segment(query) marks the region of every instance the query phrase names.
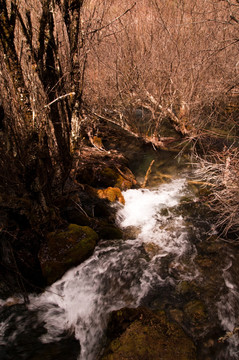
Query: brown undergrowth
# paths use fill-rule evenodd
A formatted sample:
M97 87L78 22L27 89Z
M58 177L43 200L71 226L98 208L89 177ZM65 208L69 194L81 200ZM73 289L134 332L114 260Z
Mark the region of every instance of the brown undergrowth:
M220 152L215 152L210 155L202 157L197 157L196 162L196 175L206 181L213 184L210 192L208 204L217 214L217 219L216 226L220 229L221 235L225 235L234 233L238 241L239 229L239 220L238 216L239 210L239 152L237 147L232 146L228 148L226 147Z

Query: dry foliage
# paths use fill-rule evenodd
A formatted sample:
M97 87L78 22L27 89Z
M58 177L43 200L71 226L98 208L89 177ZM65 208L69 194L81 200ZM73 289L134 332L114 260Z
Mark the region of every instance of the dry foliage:
M85 102L99 114L114 116L120 123L129 125L136 132L146 132L150 135L160 135L159 125L165 117L169 117L177 129L184 135L196 136L208 123L217 125L218 121L231 123L233 116L232 111L222 112L222 108L228 101L227 96L231 97L231 92L237 90L239 81L238 60L238 50L239 28L238 19L239 5L237 1L193 0L182 0L164 1L154 0L97 2L93 0L85 2L86 11L83 16L86 23L90 17L92 25L97 29L97 21L104 19L104 26L90 43L84 97ZM150 116L142 114L138 116L136 109L149 110ZM128 8L132 9L121 17Z
M105 7L106 1L97 2L93 0L84 2L88 12L82 15L86 22L89 17L97 29L97 19L104 19L105 26L89 44L88 61L85 77L84 101L95 113L116 122L130 131L148 137L156 145L161 137L161 126L165 119L169 119L177 131L186 138L186 145L190 142L195 145L194 149L199 148L207 154L213 147L219 150L211 155L196 159L200 163L198 173L204 182L213 183L210 205L218 214L217 226L225 232L239 230L238 153L235 147L226 148L221 152L224 143L230 144L238 137L239 113L239 65L238 61L239 47L239 2L235 0L170 0L112 1ZM126 13L126 9L132 9Z
M32 206L35 212L39 211L39 222L44 220L46 213L50 216L53 199L62 189L71 169L72 164L71 145L72 119L79 116L82 94L82 86L86 54L82 54L81 50L84 46L81 34L81 15L82 1L24 0L20 2L16 0L0 0L1 15L0 24L0 94L5 114L1 136L0 153L0 188L2 192L17 198L30 197Z
M211 189L211 194L209 198L209 203L212 209L218 213L218 219L216 224L219 229L221 229L224 235L230 231L231 232L239 233L239 216L238 218L239 210L239 151L237 147L232 147L228 148L224 148L224 151L215 153L209 156L202 158L197 157L197 167L196 174L205 181L214 185Z
M3 155L0 162L1 173L0 180L2 188L7 185L21 197L26 190L39 198L43 208L49 203L54 182L63 185L72 167L71 144L72 137L78 136L83 103L87 120L87 112L116 123L134 133L146 136L156 144L160 144L161 131L160 126L165 119L169 119L177 131L191 140L202 139L208 130L223 127L235 135L238 131L238 97L239 71L238 54L239 32L239 0L86 0L82 1L62 0L0 0L1 15L0 22L0 92L5 112L5 128L0 149ZM228 191L226 197L230 201L229 191L234 195L234 189L224 185L223 192ZM220 153L216 166L222 166ZM222 176L218 173L219 182Z

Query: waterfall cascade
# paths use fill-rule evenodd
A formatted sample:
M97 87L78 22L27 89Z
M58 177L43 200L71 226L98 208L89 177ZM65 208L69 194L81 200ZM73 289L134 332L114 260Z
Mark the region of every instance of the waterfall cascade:
M128 190L123 194L126 202L124 206L118 204L117 220L119 225L123 230L134 229L135 235L125 240L113 240L101 241L90 258L77 267L69 271L42 294L30 296L30 303L24 313L15 313L8 308L8 314L1 320L0 331L2 335L0 346L10 346L9 341L13 344L17 342L17 338L25 332L29 324L30 314L34 314L33 319L34 325L29 326L36 330L39 323L45 329L39 334L38 339L43 344L55 342L61 339L63 335L72 333L80 343L81 348L79 360L96 360L104 342L104 335L110 312L125 307L136 307L142 304L148 304L154 298L156 293L160 301L161 294L165 294L165 289L176 288L182 281L192 281L200 278L201 274L194 260L197 255L196 245L190 239L192 229L182 215L174 211L180 203L180 199L188 193L186 179L177 179L150 190L146 189ZM238 311L239 298L237 289L228 275L229 266L221 271L227 291L220 298L217 305L218 317L224 330L232 331L236 324L236 308ZM236 359L238 342L233 337L227 359ZM217 359L224 359L225 353L220 350L217 355ZM10 330L11 323L17 326L14 330ZM1 301L0 305L3 310L5 302ZM12 359L6 355L4 359ZM18 358L29 359L23 356Z

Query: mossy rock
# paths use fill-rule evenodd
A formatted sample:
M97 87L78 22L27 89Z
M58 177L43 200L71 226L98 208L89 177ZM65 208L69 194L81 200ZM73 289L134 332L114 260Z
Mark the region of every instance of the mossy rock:
M101 170L99 174L98 179L100 183L100 186L102 183L102 185L107 187L110 186L114 186L117 181L118 177L119 174L114 170L108 167L101 169Z
M122 230L117 227L117 226L110 224L105 223L107 224L101 223L103 224L100 224L97 230L97 234L98 233L100 238L102 239L109 240L117 239L121 239L123 238L123 234Z
M43 275L46 280L48 285L53 283L59 278L70 268L79 264L89 257L92 254L99 236L94 230L87 226L79 226L75 224L70 224L66 230L52 232L47 235L47 242L41 249L39 253L39 258Z
M127 179L120 174L115 170L111 168L107 167L101 170L100 177L103 182L105 186L112 186L120 188L122 190L130 189L132 186L136 184L135 178L129 169L125 169Z
M196 360L196 355L195 346L191 340L184 332L180 326L167 320L164 311L156 314L145 308L129 309L125 308L112 313L108 329L108 336L112 339L106 348L101 360L163 360L170 360L174 359L181 360Z

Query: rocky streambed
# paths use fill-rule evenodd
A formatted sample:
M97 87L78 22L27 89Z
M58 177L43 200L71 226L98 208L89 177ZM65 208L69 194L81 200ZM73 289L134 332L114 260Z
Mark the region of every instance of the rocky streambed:
M44 292L36 294L29 293L29 304L24 304L23 298L17 294L1 300L0 317L1 328L0 359L79 359L83 360L152 359L180 359L217 360L238 359L238 315L239 311L238 272L239 248L226 243L218 238L214 228L214 218L207 206L203 204L199 195L202 190L189 183L191 172L186 159L171 152L157 152L150 146L131 144L128 157L121 159L113 145L106 149L83 147L78 159L78 172L73 174L74 190L70 183L68 195L61 199L63 224L47 234L37 255L41 265L41 270L48 286ZM127 142L125 138L121 147L127 149ZM89 163L89 157L94 165Z

